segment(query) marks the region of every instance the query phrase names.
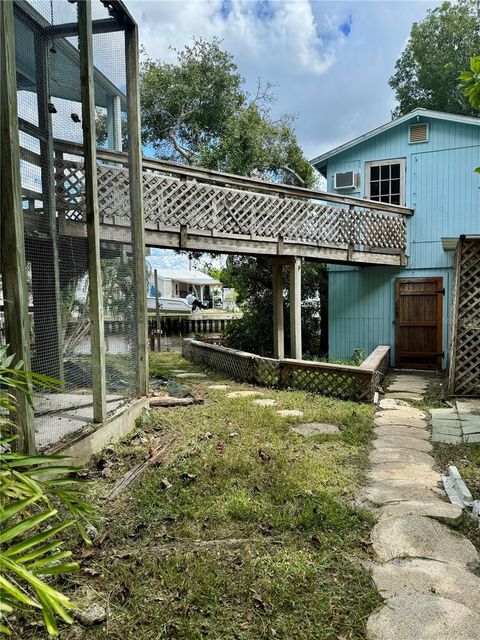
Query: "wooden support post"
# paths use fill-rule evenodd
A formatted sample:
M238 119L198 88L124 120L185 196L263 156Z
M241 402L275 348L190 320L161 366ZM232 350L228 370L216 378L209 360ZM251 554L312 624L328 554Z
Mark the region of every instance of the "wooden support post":
M63 331L62 324L58 240L55 199L55 176L52 119L48 110L49 96L49 76L47 40L38 38L36 42L35 56L36 68L38 121L39 127L45 135L40 144L43 214L42 219L45 236L43 241L38 240L41 251L31 253L32 285L32 292L34 312L35 342L35 358L32 364L35 371L63 380Z
M273 284L273 320L274 342L274 358L283 359L285 355L284 350L284 320L283 297L283 264L274 263L272 266Z
M6 342L10 347L10 353L15 353L15 362L23 361L25 369L30 367L30 351L27 280L21 195L20 155L18 129L16 75L14 15L12 2L0 2L0 76L2 83L2 89L0 93L0 160L1 164L0 199L0 208L1 264L6 336ZM33 412L24 395L16 394L18 404L14 419L19 431L18 449L30 453L35 453L35 435L33 417Z
M301 294L301 271L302 263L301 258L296 257L292 259L290 267L290 330L291 358L296 359L302 359L302 341L301 318L301 307L302 303Z
M156 312L156 327L158 339L158 351L161 352L161 330L160 307L159 301L158 280L158 272L156 268L154 271L155 302Z
M82 123L84 142L85 176L85 198L87 233L91 338L92 384L93 388L93 422L103 422L106 417L106 388L103 297L100 261L100 235L96 160L96 139L93 60L91 11L91 1L78 2L81 95L82 101Z
M139 66L139 52L138 29L134 24L126 26L125 37L126 71L129 143L130 205L133 224L132 230L136 297L135 298L135 313L137 329L137 377L138 391L140 395L148 395L149 389L148 364L147 315L145 261L145 243L143 189L142 155L140 129Z

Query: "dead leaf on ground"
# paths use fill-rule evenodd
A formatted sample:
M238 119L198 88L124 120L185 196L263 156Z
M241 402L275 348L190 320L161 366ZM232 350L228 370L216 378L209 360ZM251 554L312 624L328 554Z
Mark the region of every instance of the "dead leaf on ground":
M97 536L93 542L94 546L99 547L104 543L108 536L108 532L106 531L103 532Z
M218 453L223 453L225 448L225 444L222 442L218 442L215 448Z

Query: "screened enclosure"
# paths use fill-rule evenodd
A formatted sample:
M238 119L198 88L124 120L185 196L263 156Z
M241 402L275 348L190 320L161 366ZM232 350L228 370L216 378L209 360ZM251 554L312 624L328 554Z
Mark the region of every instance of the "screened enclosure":
M24 441L33 449L33 424L36 448L42 451L78 435L92 422L101 423L131 399L146 394L145 285L142 190L139 174L141 165L138 111L138 46L136 26L121 1L19 0L2 5L2 76L10 79L11 96L2 95L2 133L9 127L9 137L18 135L18 157L14 148L7 158L3 152L7 141L2 134L2 299L0 339L34 371L62 381L58 389L36 389L32 416L28 406L23 411ZM97 162L97 146L116 152L129 169L129 184L117 186L115 179L116 160ZM100 176L109 183L110 198L108 210L98 200L97 182ZM116 205L122 213L120 229L116 219ZM4 193L4 179L11 182L8 193ZM5 100L9 98L8 113L4 113ZM16 237L12 238L11 224L15 225ZM5 198L11 193L12 203Z

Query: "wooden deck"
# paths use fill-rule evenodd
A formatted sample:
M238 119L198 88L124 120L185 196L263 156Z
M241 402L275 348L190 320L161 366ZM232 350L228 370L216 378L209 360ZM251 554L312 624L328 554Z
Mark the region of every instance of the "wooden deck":
M403 266L407 264L406 251L407 219L414 211L404 207L336 195L303 188L266 182L148 158L143 158L143 184L146 245L151 247L174 248L198 251L266 256L300 257L327 262ZM131 240L128 158L126 154L98 149L98 192L101 240L128 244ZM60 236L75 238L86 237L84 189L85 175L81 147L56 140L56 202ZM36 233L36 212L26 214L27 230ZM24 193L25 199L41 199L40 194ZM29 162L35 161L34 154L28 152Z

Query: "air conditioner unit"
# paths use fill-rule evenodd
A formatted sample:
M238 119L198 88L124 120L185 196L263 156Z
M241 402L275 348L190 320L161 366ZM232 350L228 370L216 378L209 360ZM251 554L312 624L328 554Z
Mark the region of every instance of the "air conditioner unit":
M360 176L359 172L350 171L346 172L334 173L334 189L337 190L348 189L352 189L358 187L360 183Z

